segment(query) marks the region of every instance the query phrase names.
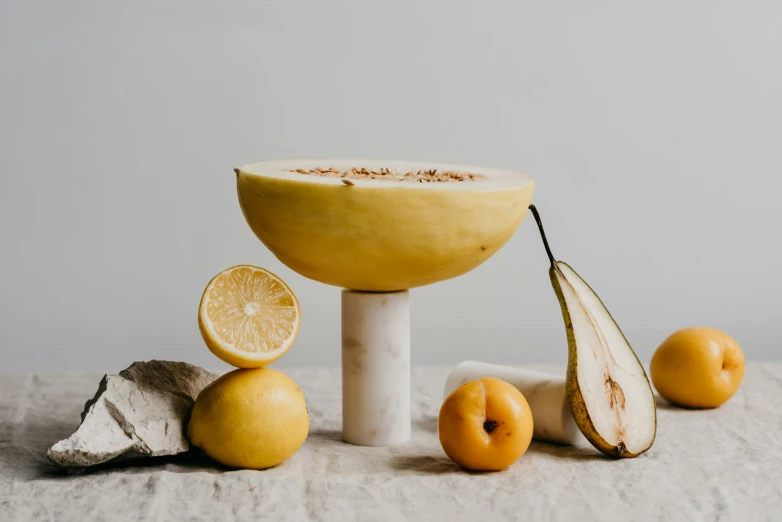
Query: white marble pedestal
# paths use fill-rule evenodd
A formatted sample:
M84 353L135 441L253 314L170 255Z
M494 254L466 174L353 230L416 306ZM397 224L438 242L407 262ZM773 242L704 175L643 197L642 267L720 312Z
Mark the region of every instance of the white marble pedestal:
M343 440L348 443L366 446L387 446L407 442L411 436L410 362L410 319L408 291L377 293L342 290L342 370Z

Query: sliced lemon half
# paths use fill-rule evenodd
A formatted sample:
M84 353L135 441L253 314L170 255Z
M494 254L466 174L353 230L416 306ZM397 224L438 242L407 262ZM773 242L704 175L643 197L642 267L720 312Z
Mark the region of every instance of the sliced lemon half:
M204 340L210 350L220 359L238 368L253 368L265 366L285 354L291 347L298 332L300 321L300 307L297 298L287 284L274 274L262 268L249 265L240 265L222 271L211 280L204 291L199 308L199 326Z

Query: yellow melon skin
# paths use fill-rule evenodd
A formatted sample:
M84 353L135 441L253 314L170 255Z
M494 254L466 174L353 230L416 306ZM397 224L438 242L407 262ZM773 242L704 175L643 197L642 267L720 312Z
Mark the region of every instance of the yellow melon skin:
M238 198L245 218L255 234L281 262L301 275L326 284L362 291L393 291L414 288L459 276L480 265L508 241L524 218L533 195L534 182L496 188L475 181L475 189L443 190L433 187L416 187L391 181L359 182L352 186L339 183L314 183L299 175L303 179L267 177L237 169Z

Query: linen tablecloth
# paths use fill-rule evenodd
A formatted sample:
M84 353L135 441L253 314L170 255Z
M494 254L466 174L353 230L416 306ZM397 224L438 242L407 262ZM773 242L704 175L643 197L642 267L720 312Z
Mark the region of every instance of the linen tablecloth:
M447 459L438 442L436 421L448 368L413 368L413 439L407 444L385 448L356 447L341 442L340 370L336 369L284 369L306 393L312 426L306 443L289 461L266 471L229 470L211 462L198 451L77 473L60 471L44 456L48 447L76 429L84 402L93 395L101 375L0 375L0 521L33 520L208 520L349 521L438 520L614 521L782 520L782 364L749 364L741 390L722 408L708 411L691 411L675 408L658 398L658 435L652 450L636 459L613 461L592 450L534 442L526 454L509 470L496 473L468 473Z

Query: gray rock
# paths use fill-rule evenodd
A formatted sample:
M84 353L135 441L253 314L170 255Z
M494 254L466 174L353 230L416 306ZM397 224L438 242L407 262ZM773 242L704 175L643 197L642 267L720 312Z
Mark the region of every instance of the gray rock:
M109 374L104 376L94 397L87 401L81 415L82 421L75 433L51 447L48 452L49 459L60 467L85 467L122 459L179 454L189 450L189 444L184 435L184 428L198 393L218 376L199 367L181 362L159 361L135 362L118 374Z

